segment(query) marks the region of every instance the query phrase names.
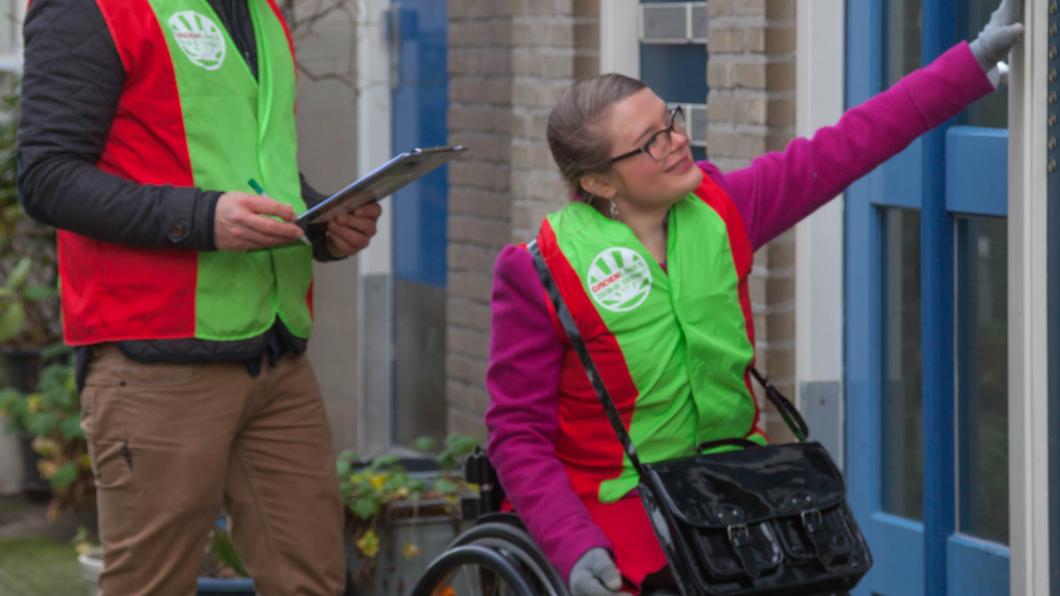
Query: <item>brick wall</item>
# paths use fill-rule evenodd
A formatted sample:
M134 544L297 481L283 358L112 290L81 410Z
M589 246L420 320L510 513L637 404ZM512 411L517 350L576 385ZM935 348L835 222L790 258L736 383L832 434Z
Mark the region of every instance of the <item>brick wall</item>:
M490 271L493 258L510 236L511 155L511 36L512 28L511 7L505 2L462 0L448 0L447 7L449 22L448 34L449 108L448 119L449 143L469 146L469 153L449 166L449 193L447 311L447 393L449 431L481 436L481 412L489 401L482 384L488 345Z
M448 122L449 142L469 145L470 153L450 166L447 334L447 372L448 430L484 437L483 415L488 399L483 384L488 349L490 284L493 260L504 244L529 240L544 214L564 204L566 191L549 153L545 137L546 115L560 92L578 78L598 73L598 0L448 0L450 101Z
M708 0L709 27L708 36L709 57L707 78L711 90L708 105L708 142L710 157L723 171L746 166L752 158L769 151L782 149L794 135L795 117L795 0ZM757 252L750 287L755 316L759 369L770 376L780 390L793 398L795 381L795 240L793 231L782 235ZM781 419L766 408L767 431L775 438L787 436Z

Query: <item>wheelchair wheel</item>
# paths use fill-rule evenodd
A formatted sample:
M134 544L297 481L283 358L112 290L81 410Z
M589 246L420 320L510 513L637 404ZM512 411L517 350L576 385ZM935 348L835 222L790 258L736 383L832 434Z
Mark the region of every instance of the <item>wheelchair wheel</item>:
M534 594L544 596L567 596L569 593L559 574L524 530L514 524L499 522L486 522L475 526L458 536L451 546L459 546L469 544L485 546L502 553L517 565L531 585Z
M517 565L507 555L486 546L475 544L466 544L451 548L434 560L428 567L423 576L412 591L412 596L538 596Z

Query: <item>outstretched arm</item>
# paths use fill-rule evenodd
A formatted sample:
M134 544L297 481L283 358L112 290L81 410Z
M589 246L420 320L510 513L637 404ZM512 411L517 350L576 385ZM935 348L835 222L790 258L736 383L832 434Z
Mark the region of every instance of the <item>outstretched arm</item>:
M905 148L919 136L957 114L969 104L995 89L985 74L1006 54L1022 33L1022 25L1018 24L1020 0L1004 0L978 38L970 44L961 42L928 65L909 74L892 87L845 113L836 125L820 129L811 137L794 139L783 152L775 152L756 158L749 167L726 174L723 180L743 216L754 247L758 248L789 228L840 193L853 182ZM718 178L716 171L708 166L704 170Z

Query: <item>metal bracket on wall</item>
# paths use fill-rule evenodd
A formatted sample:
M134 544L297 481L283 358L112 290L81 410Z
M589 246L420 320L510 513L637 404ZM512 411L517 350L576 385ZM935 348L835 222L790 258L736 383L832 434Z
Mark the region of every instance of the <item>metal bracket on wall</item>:
M1058 133L1060 129L1060 82L1057 77L1060 63L1060 0L1049 0L1047 75L1048 79L1047 108L1046 190L1049 219L1047 231L1048 243L1047 253L1049 260L1047 270L1050 278L1047 286L1049 293L1047 310L1050 314L1049 331L1060 331L1060 188L1060 176L1058 142ZM1050 380L1051 394L1060 393L1060 334L1051 333L1049 337L1050 370L1052 376Z
M1049 432L1048 458L1050 505L1049 519L1050 562L1050 593L1060 595L1060 408L1056 399L1060 394L1060 178L1058 142L1057 138L1060 131L1060 82L1057 77L1060 64L1060 4L1057 0L1048 0L1047 87L1046 196L1048 217L1047 230L1047 297L1048 361Z
M1048 113L1047 117L1048 125L1047 156L1048 186L1053 188L1056 181L1058 167L1057 158L1057 141L1058 95L1060 88L1058 81L1058 21L1060 18L1058 0L1050 0L1049 11L1048 35L1049 39L1048 50Z
M707 30L708 22L706 1L696 2L661 2L641 5L639 13L639 38L641 42L655 44L707 44Z

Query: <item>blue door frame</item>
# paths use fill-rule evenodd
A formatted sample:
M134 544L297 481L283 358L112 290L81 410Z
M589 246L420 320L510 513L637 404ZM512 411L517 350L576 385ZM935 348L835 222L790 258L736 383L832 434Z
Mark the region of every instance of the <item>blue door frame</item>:
M447 71L447 21L445 3L432 0L394 0L392 4L393 17L390 24L398 30L390 32L399 40L399 50L392 102L392 144L397 152L413 148L445 145L447 137L448 80ZM397 192L390 206L393 211L394 253L394 270L396 279L408 280L444 288L446 283L447 168L443 166Z
M445 380L447 245L447 167L441 167L407 186L390 199L386 207L392 210L393 266L393 302L394 380L390 427L391 442L408 445L417 437L431 435L440 438L444 436L446 415ZM392 0L390 9L389 32L392 54L392 145L397 152L414 148L446 145L447 139L448 80L447 69L447 21L446 3L435 0Z
M846 468L851 502L873 548L876 564L855 593L895 595L993 595L1009 593L1008 549L1004 546L957 533L955 375L954 361L955 297L954 214L1005 216L1007 212L1007 131L947 124L934 129L846 192L844 288L845 304ZM885 286L883 208L916 209L920 215L920 288L923 452L922 518L911 520L883 511L883 327ZM885 0L847 0L846 105L855 107L883 89ZM956 0L924 0L922 6L921 64L927 64L958 40L958 14Z

